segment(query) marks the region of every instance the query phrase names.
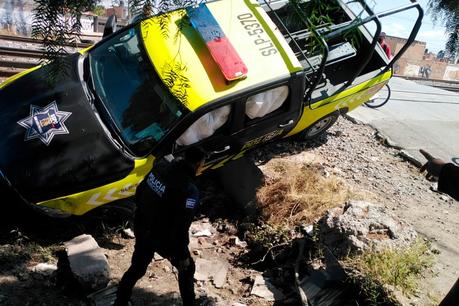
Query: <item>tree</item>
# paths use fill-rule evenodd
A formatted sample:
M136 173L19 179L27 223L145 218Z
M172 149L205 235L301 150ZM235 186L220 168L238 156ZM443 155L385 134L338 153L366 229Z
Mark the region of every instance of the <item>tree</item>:
M93 13L98 16L103 16L105 13L105 7L101 5L96 5L92 10Z
M433 15L434 21L440 21L444 23L446 28L446 31L448 35L448 39L446 45L446 49L447 53L453 57L459 55L459 0L429 0L429 7Z
M70 44L75 46L79 39L81 32L81 24L80 20L81 16L84 11L89 11L99 5L100 0L36 0L36 6L34 10L34 17L32 27L32 37L39 39L43 41L43 47L46 52L41 62L50 64L50 76L52 81L63 71L62 66L66 64L62 59L62 55L67 53L65 46ZM146 16L158 13L169 11L169 10L195 4L197 0L131 0L128 5L133 17L139 14Z

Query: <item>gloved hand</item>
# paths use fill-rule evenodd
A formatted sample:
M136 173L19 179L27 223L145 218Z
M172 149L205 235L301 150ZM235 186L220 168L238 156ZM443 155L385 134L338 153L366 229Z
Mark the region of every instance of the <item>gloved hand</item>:
M427 163L424 164L420 169L421 173L427 170L426 178L430 181L437 181L443 167L446 163L442 160L437 158L435 158L430 154L424 150L420 149L420 153L427 159Z

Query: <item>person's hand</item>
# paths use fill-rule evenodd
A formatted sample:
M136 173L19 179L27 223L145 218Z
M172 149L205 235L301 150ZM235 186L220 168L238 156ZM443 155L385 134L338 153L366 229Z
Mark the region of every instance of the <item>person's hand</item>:
M420 149L420 153L427 159L427 163L424 164L420 169L421 173L427 170L426 178L431 181L434 180L438 180L438 178L443 167L446 163L442 160L437 158L435 158L430 154L424 150Z

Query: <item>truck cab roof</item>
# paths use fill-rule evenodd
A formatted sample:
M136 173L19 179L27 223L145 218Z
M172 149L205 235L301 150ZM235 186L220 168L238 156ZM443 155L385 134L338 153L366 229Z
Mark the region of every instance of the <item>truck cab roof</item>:
M191 111L220 98L254 87L288 77L293 72L302 70L303 68L283 36L261 6L256 1L244 0L234 0L230 1L216 1L205 4L247 67L248 71L247 78L230 82L225 79L218 65L212 58L204 41L196 30L190 25L185 9L178 10L142 21L141 30L147 52L159 76L174 95Z

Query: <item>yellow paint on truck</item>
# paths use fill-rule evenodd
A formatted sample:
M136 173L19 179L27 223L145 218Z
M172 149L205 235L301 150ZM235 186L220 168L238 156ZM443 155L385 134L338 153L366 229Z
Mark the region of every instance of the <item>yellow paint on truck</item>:
M0 90L8 85L14 81L25 75L34 71L41 67L42 66L38 65L36 66L31 68L23 71L19 73L12 76L1 83L0 84Z
M303 70L301 65L281 34L261 7L249 3L250 7L242 0L215 1L206 4L227 37L238 53L248 69L247 78L239 81L227 82L224 78L218 66L212 58L203 40L195 29L189 23L185 10L179 10L145 20L141 25L141 30L147 52L158 74L174 95L180 100L192 111L219 98L266 83L289 77L291 72ZM178 71L184 79L177 78L173 80L170 75ZM186 99L181 95L186 91Z
M285 137L289 137L302 131L314 123L332 112L343 109L351 111L370 99L375 94L388 82L392 75L391 71L387 72L367 81L346 90L338 94L312 104L311 107L305 106L301 117L294 129L288 133Z

